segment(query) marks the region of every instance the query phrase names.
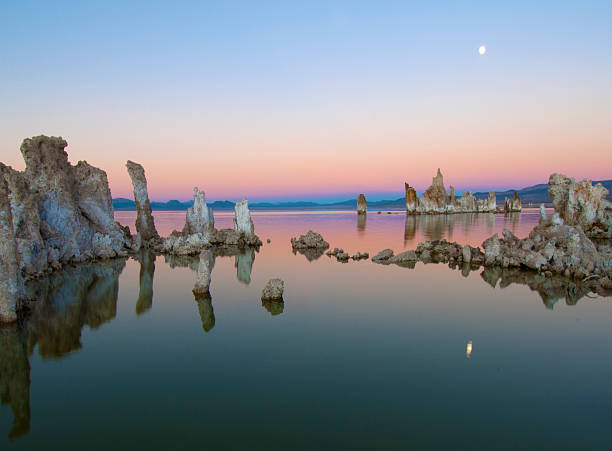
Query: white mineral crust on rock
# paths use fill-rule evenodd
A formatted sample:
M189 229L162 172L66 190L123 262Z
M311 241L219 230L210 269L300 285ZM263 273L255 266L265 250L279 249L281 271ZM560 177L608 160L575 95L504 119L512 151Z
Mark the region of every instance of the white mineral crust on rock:
M241 201L237 202L235 206L235 210L234 227L236 231L245 233L247 235L254 235L254 227L248 205L248 202L245 198Z
M196 187L194 189L194 201L193 205L187 209L186 218L186 223L182 233L185 235L190 235L196 233L205 234L209 233L214 227L214 219L213 210L205 203L205 193Z
M136 229L140 235L143 243L153 239L160 238L154 224L154 219L152 215L152 210L148 195L147 184L144 169L141 165L131 161L127 161L126 165L129 174L132 181L134 193L134 198L137 210Z

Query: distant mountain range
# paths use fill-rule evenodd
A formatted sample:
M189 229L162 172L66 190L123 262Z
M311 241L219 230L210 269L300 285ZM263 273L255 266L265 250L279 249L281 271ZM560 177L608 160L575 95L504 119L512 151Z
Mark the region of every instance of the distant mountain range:
M311 210L318 209L332 210L336 209L345 210L356 208L356 198L333 203L320 203L303 201L271 203L270 202L250 203L249 207L254 210L281 210L294 209ZM531 204L550 203L551 199L548 195L548 184L540 184L517 190L523 204ZM177 200L171 200L166 202L152 201L151 205L153 210L185 210L192 205L193 201L182 202ZM405 197L393 200L368 201L368 210L405 208ZM135 202L131 199L121 198L115 198L113 202L114 211L132 211L136 210ZM215 201L207 205L216 210L233 210L235 202L227 201ZM498 204L503 204L505 197L513 197L514 190L495 192ZM612 180L592 182L595 184L600 183L612 193L612 184ZM484 199L488 198L489 192L475 192L475 198ZM612 194L609 194L607 198L612 201Z

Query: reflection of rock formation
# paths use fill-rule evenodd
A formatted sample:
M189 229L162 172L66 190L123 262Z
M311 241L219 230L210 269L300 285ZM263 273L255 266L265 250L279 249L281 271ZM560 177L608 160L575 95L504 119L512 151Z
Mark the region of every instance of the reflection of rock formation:
M139 315L144 313L152 308L153 294L153 279L155 268L155 264L156 256L146 249L142 249L138 259L140 263L139 285L139 294L136 306L136 313Z
M364 194L359 194L359 195L357 199L357 213L360 215L365 215L367 212L367 202Z
M578 301L591 292L591 286L588 282L583 282L561 277L547 277L540 273L513 268L486 267L481 274L481 277L490 285L495 288L499 281L499 288L504 288L513 284L526 285L533 291L538 292L544 304L547 308L552 309L555 303L560 299L565 299L567 305L575 305ZM600 295L606 295L603 291ZM607 295L612 295L611 291Z
M214 258L209 250L203 250L200 254L199 259L196 282L192 291L196 295L205 294L209 292L210 285L211 281L211 272L214 265Z
M42 358L60 358L81 347L81 331L85 324L94 330L115 317L118 291L118 278L125 265L125 260L120 259L96 263L92 262L66 267L63 271L54 273L47 278L28 282L25 287L27 297L36 300L28 304L28 314L18 323L0 326L0 398L3 404L10 402L14 417L14 425L9 435L10 440L28 432L30 415L29 399L30 371L28 357L38 344L38 352Z
M43 280L32 281L26 287L29 297L37 300L31 303L31 311L27 319L29 331L29 343L30 351L37 343L40 356L44 358L54 358L61 357L81 347L80 339L82 326L87 325L94 330L114 318L116 314L116 304L118 292L118 278L125 265L125 259L96 263L86 263L73 267L69 267Z
M474 230L474 226L480 221L486 221L488 229L494 229L495 215L490 213L461 213L463 214L445 215L406 215L404 238L404 243L407 243L415 239L417 232L421 232L422 236L432 240L437 240L445 238L452 239L456 227L458 227L467 234ZM519 215L517 218L517 227L518 223Z
M235 256L235 266L237 270L237 276L238 280L248 285L251 281L251 277L252 267L255 257L255 253L253 249L249 249L244 252Z
M237 279L242 282L248 284L250 283L252 270L255 258L255 251L252 249L246 249L234 247L222 247L220 248L212 248L208 251L211 257L210 264L210 272L214 268L215 262L217 257L236 257L235 262L235 266L237 269ZM200 268L201 257L184 255L179 256L175 255L164 255L165 261L169 264L171 268L180 267L187 267L194 271L198 272Z
M299 253L304 256L305 256L308 261L313 261L319 258L324 254L326 249L322 248L308 248L298 249L294 248L293 251L294 256L295 254Z
M466 191L461 198L456 199L454 188L450 186L450 193L447 194L442 175L439 168L436 175L432 180L432 184L423 194L420 199L417 197L415 189L405 183L406 193L406 208L408 213L425 214L492 212L496 212L496 202L495 193L491 192L488 199L484 200L477 200L471 191Z
M512 233L517 234L520 223L521 213L519 212L511 212L503 216L504 225L504 229L509 229ZM489 230L489 233L492 233L492 230Z
M134 198L137 210L136 229L144 245L150 240L160 238L154 224L154 219L152 215L152 209L149 200L147 186L147 181L145 175L144 169L141 165L131 161L127 161L126 165L129 174L132 181L134 193Z
M366 230L367 218L367 214L358 214L357 217L357 229L359 232L363 232Z
M275 316L283 313L284 309L284 301L282 300L262 300L262 306L273 316Z
M12 440L28 432L30 427L30 367L28 357L25 329L21 325L12 324L8 325L0 325L0 399L3 404L10 404L13 415L13 426L9 433L8 438Z
M405 244L411 241L415 238L416 234L417 226L417 216L413 215L408 215L407 213L405 221L405 225L404 242Z
M215 325L215 319L211 296L209 292L202 293L198 293L194 292L194 297L197 304L202 324L203 330L208 333Z

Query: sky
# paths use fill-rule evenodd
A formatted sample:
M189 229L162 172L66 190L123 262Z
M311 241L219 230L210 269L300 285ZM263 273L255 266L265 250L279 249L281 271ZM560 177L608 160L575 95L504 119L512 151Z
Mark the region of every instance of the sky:
M0 161L22 170L24 166L19 149L22 139L42 134L65 137L71 163L84 160L107 171L113 197L134 198L125 163L128 158L145 166L151 200L190 199L196 185L212 200L248 198L252 200L342 200L364 192L370 200L401 196L406 182L420 190L426 189L439 166L448 184L458 191L518 188L545 182L556 171L578 178L612 180L612 1L425 2L349 1L94 2L4 0L0 5ZM479 56L478 46L485 45L488 52Z

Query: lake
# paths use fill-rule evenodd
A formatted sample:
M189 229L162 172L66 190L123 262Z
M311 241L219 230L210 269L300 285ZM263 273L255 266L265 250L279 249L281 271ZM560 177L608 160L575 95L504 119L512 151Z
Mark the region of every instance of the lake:
M398 211L359 217L353 212L253 212L254 229L264 243L259 252L217 257L212 271L211 296L195 298L191 291L196 278L197 258L172 258L142 254L135 258L68 268L34 289L40 300L23 323L0 326L0 443L3 449L304 449L610 449L612 445L612 298L580 296L561 287L545 289L533 273L452 270L446 265L417 263L414 269L365 261L341 263L325 255L316 258L291 252L290 238L315 229L332 245L352 253L414 249L419 241L442 238L474 246L505 227L524 238L540 218L537 208L512 215L472 214L440 216L408 216ZM164 236L184 225L185 212L153 212L159 232ZM267 280L278 277L285 281L284 303L262 303L259 297ZM217 228L232 226L231 212L214 213ZM116 220L133 228L135 212L116 212Z

